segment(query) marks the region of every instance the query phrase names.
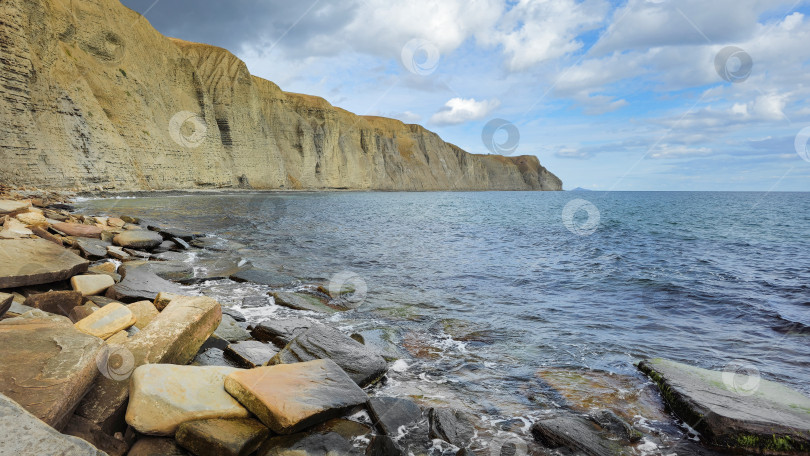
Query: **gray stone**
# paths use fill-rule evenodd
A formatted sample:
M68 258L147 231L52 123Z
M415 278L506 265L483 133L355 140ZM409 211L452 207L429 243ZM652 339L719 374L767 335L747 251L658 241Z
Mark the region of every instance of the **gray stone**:
M397 443L394 439L387 435L378 435L373 437L365 453L366 456L404 456L405 454L401 447Z
M339 310L327 305L326 300L320 297L304 293L292 292L277 292L272 294L276 304L297 310L309 311L328 314L336 313Z
M771 453L810 453L810 399L799 392L774 382L741 373L712 371L663 359L654 359L641 362L638 367L653 379L662 391L665 400L678 417L698 431L706 443L715 447L739 451Z
M372 420L378 429L384 434L395 437L399 435L399 430L403 427L407 428L416 424L422 417L422 410L416 403L409 399L389 397L374 397L369 399L367 405Z
M71 456L107 456L105 452L100 451L84 440L62 434L36 417L12 400L0 393L0 456L35 456L48 455Z
M457 410L446 408L431 408L428 412L430 430L428 435L433 439L440 439L462 448L469 445L474 435L474 430L471 423L470 417L466 414Z
M106 297L125 303L131 303L143 300L148 300L152 301L156 298L158 293L165 292L181 295L185 292L178 285L161 278L152 272L144 268L136 268L128 270L122 281L107 290Z
M252 336L257 340L266 342L270 342L280 347L283 347L290 343L296 336L308 329L315 326L323 326L320 323L303 318L294 317L292 318L285 318L273 320L266 320L255 326L252 332Z
M593 422L571 413L566 413L543 417L532 425L531 432L535 440L547 447L553 449L564 447L569 449L578 454L584 454L590 456L602 456L633 455L632 447L625 447L617 441L609 440Z
M223 349L215 348L210 348L199 352L191 363L191 365L198 366L213 366L236 367L241 367L225 357Z
M183 253L167 251L152 255L152 260L163 261L179 261L183 262L188 259L188 255Z
M342 418L335 418L320 424L302 432L286 436L272 437L257 454L261 456L321 456L326 455L333 456L360 456L364 454L363 449L352 446L353 441L368 440L372 433L370 428L362 424Z
M273 346L258 341L246 340L234 344L230 344L225 351L225 355L241 367L248 368L252 368L265 365L278 352Z
M591 420L599 424L602 429L615 436L625 440L629 443L634 443L640 441L643 436L642 433L635 429L620 417L610 410L601 410L590 415Z
M200 420L187 422L180 425L175 437L179 444L197 456L245 456L254 452L269 437L269 429L257 420L248 418L226 420L222 419Z
M229 342L237 342L251 339L251 335L244 329L231 317L223 314L221 323L214 333L214 335Z
M152 437L142 437L131 448L127 456L187 456L190 454L177 444L174 439L170 438Z
M6 318L10 318L17 317L21 315L25 314L31 311L37 310L37 309L24 305L16 301L12 301L6 314Z
M92 260L98 260L107 257L107 248L112 244L99 239L89 238L77 238L74 244L81 252L83 257Z
M362 387L375 383L387 372L387 363L381 356L343 333L332 328L323 325L310 328L297 336L276 355L271 360L269 364L288 364L319 359L331 359L341 367L358 385Z
M151 231L139 230L128 230L120 233L114 237L113 242L117 245L125 248L136 249L150 249L156 247L163 242L163 238L157 233Z
M293 284L296 280L295 278L282 273L254 268L246 268L235 273L230 276L230 279L239 282L249 282L272 287L277 288Z
M242 308L253 308L266 307L270 305L269 298L266 296L250 296L242 299Z
M125 278L130 271L137 269L144 269L155 274L159 277L168 280L181 280L190 278L194 275L194 270L192 265L183 261L131 261L126 263L119 268L119 271Z
M11 307L13 300L14 295L4 293L0 293L0 318L2 318Z
M37 238L33 239L0 240L0 289L3 289L42 284L66 280L73 276L87 271L90 262L66 249L46 240Z
M238 322L243 323L247 321L246 317L240 312L232 308L223 308L223 314L226 314L233 318L234 320Z

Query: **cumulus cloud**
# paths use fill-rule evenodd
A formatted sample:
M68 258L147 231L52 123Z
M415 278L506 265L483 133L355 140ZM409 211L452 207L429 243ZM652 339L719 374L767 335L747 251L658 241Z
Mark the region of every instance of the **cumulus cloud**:
M448 101L443 108L436 113L430 118L430 122L437 125L455 125L484 118L500 105L500 101L496 99L478 101L472 98L468 99L460 98L453 98Z

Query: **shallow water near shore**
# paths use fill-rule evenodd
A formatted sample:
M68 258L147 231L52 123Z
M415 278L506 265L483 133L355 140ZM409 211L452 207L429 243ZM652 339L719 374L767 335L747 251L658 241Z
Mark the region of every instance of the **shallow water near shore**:
M325 318L341 329L362 334L368 342L403 360L394 364L387 383L377 388L378 394L413 395L424 404L453 404L476 412L486 423L521 434L527 433L529 420L560 404L566 398L551 390L562 369L626 376L634 381L617 381L617 391L628 396L646 394L649 385L633 365L647 357L663 357L716 370L742 364L762 375L810 394L810 194L803 193L601 192L533 193L278 193L244 192L82 200L76 205L83 212L133 216L234 241L246 246L233 252L199 254L190 259L198 268L214 270L249 262L257 267L284 271L312 283L324 282L339 273L359 274L369 290L359 309ZM197 288L240 310L252 321L292 312L268 302L264 307L243 308L242 297L264 295L268 288L223 280L204 283ZM588 200L598 211L599 221L591 235L575 228L586 225L584 210L576 214L573 231L563 221L564 207L574 199ZM650 421L657 417L633 412ZM623 401L624 396L603 401Z

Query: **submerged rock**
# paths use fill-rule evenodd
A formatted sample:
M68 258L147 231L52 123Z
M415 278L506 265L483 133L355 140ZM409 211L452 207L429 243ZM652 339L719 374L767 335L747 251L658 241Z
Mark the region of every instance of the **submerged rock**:
M44 239L20 239L16 240L0 240L0 289L13 288L31 285L44 284L68 279L73 276L87 271L89 262L66 249Z
M286 318L263 321L253 329L252 335L255 339L266 342L271 342L280 347L283 347L290 343L297 335L314 326L322 326L322 324L317 322L297 317Z
M463 448L470 444L474 435L474 431L470 418L466 413L456 410L448 408L432 408L428 410L429 424L430 428L429 433L430 438L443 440L455 446Z
M251 339L251 335L236 322L233 318L228 315L223 314L222 320L214 335L229 342L237 342Z
M248 268L239 271L231 275L229 279L239 282L249 282L272 287L277 288L292 284L298 279L282 273L254 268Z
M657 383L671 409L685 422L697 430L709 445L726 449L785 454L810 452L810 399L798 392L777 383L745 375L737 379L738 373L712 371L663 359L654 359L641 362L638 367Z
M570 413L543 417L531 426L531 432L535 439L547 447L554 449L562 447L590 456L603 456L630 455L634 454L633 450L605 437L595 423L574 414Z
M422 417L422 410L416 403L409 399L390 397L373 397L369 399L367 406L372 420L380 431L386 435L396 437L400 434L400 429L410 427L416 424Z
M225 379L225 389L235 397L273 431L279 434L292 434L318 423L340 415L350 409L366 402L368 398L365 392L356 385L337 364L330 360L318 360L301 363L264 367L233 373Z
M192 421L180 424L175 438L179 444L197 456L245 456L254 452L268 437L270 433L268 428L255 419L245 418L247 419L216 419Z
M387 372L387 363L381 356L343 333L327 326L319 325L308 329L296 337L271 359L270 364L289 364L318 359L330 359L336 363L360 386L366 386L376 382Z
M152 231L142 230L128 230L117 234L113 239L114 244L124 248L137 249L151 249L158 246L163 242L163 238L159 234Z
M327 305L326 300L317 296L304 293L292 292L279 292L275 293L271 293L274 299L276 304L297 310L310 311L329 314L337 312L338 310Z

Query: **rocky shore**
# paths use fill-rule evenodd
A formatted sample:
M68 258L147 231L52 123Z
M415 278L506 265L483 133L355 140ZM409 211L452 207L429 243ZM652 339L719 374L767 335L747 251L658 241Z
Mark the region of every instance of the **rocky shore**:
M298 278L247 266L221 277L199 275L180 259L179 252L221 248L203 234L146 223L125 214L110 217L78 214L59 195L5 191L0 199L0 456L11 455L299 455L473 455L579 454L596 455L667 454L715 454L716 450L750 454L810 454L810 399L793 390L758 378L755 390L744 394L730 386L722 374L664 360L647 360L638 365L658 390L651 402L660 402L661 420L681 424L685 438L665 450L652 444L662 439L658 431L639 422L635 404L620 409L605 396L587 404L565 390L573 384L571 372L546 371L537 375L562 398L561 405L544 410L520 435L488 432L469 411L431 405L417 397L379 396L377 387L386 382L390 359L358 337L304 315L253 322L210 297L197 295L186 285L217 279L261 284L279 289L271 294L275 304L298 310L331 314L353 309L353 288L314 283L297 292L284 288ZM585 384L599 384L593 375Z

